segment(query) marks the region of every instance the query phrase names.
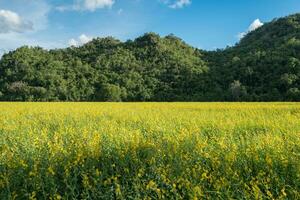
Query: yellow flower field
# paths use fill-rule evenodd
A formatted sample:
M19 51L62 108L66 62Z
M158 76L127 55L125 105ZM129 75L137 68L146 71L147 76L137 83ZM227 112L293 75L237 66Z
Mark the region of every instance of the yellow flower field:
M0 199L231 199L300 199L300 103L294 103L0 103Z

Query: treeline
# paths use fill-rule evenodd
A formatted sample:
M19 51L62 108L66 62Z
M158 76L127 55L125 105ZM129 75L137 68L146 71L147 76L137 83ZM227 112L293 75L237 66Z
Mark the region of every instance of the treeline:
M204 51L191 47L179 38L173 35L162 37L154 33L148 33L132 41L122 42L113 38L98 38L80 47L72 47L64 49L47 50L37 47L22 47L3 56L0 62L0 100L5 101L300 101L300 13L283 18L275 19L247 35L236 46L216 51Z

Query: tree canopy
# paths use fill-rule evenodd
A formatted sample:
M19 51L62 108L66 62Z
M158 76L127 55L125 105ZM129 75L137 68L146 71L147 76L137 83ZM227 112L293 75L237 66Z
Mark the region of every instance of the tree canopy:
M235 46L220 50L212 51L206 51L191 47L179 38L173 35L162 37L154 33L147 33L137 39L124 42L111 37L103 38L97 38L80 47L71 47L64 49L46 50L39 47L29 47L25 46L3 55L0 64L0 100L5 101L300 101L300 13L283 18L276 19L249 33Z

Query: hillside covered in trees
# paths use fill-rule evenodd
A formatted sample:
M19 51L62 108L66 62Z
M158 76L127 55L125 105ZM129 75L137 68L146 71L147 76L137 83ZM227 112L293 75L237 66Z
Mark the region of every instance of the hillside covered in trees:
M283 18L275 19L254 31L249 33L236 45L222 50L212 51L199 50L190 46L180 39L173 35L162 37L154 33L148 33L134 40L124 42L110 37L104 38L98 38L80 47L72 47L64 49L47 50L37 47L22 47L3 56L0 62L0 100L5 101L300 101L300 13Z

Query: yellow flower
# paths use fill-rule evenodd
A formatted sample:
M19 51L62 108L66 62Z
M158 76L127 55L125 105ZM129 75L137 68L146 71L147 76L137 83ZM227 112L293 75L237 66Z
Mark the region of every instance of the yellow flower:
M150 190L148 189L156 189L157 187L156 183L152 180L150 180L147 185L146 188L146 189Z
M37 199L36 196L36 192L34 191L30 194L29 199L32 200L36 200Z
M122 195L121 189L119 184L116 184L115 195L116 193L117 197L121 197Z
M55 173L52 167L50 165L48 168L48 173L54 176L55 174Z

